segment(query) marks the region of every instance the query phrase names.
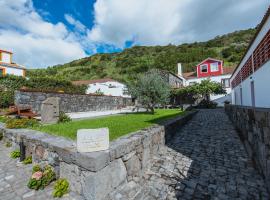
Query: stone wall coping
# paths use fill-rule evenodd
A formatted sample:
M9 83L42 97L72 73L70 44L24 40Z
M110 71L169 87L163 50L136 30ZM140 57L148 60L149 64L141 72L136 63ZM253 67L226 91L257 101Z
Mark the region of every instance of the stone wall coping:
M157 133L164 132L165 135L165 128L171 124L195 114L198 111L190 111L183 115L175 118L164 121L161 125L154 125L150 127L134 132L130 133L110 142L109 150L89 153L83 153L77 152L76 145L75 141L62 137L52 135L38 131L34 130L24 129L6 129L4 123L0 123L0 131L4 131L4 136L8 138L15 138L16 143L22 142L27 143L35 142L35 144L39 144L53 152L55 152L59 155L59 159L67 163L74 164L83 168L90 171L95 172L100 170L107 166L110 162L119 158L135 150L138 145L142 144L146 147L151 142L151 138Z
M228 104L230 105L224 105L228 107L228 106L233 107L235 107L241 109L245 109L257 111L264 112L270 112L270 108L266 108L258 107L246 106L236 105Z
M101 97L112 97L126 99L131 99L128 97L117 96L105 95L85 94L69 93L55 92L51 91L47 92L49 91L43 91L27 90L22 89L20 90L16 90L15 92L29 93L33 93L48 94L66 95L75 96L86 96Z

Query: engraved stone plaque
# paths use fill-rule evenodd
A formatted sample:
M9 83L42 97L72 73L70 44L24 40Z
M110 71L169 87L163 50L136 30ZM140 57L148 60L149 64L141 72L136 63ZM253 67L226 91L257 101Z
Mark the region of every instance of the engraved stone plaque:
M77 131L77 148L78 152L91 152L107 150L109 149L109 129L107 128L102 128L98 129L81 129Z

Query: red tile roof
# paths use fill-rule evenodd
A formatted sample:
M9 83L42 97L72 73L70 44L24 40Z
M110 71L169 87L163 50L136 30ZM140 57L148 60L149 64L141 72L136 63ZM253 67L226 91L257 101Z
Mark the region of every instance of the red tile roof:
M75 85L87 85L97 83L113 82L119 82L117 81L109 78L105 78L103 79L89 80L85 80L73 81L71 82Z
M0 49L0 52L6 52L4 53L14 54L12 52Z
M223 75L228 74L232 74L235 68L236 67L223 67Z
M19 65L15 63L10 63L12 64L8 63L0 62L0 66L7 67L11 67L21 69L27 69L23 66Z
M183 73L183 77L186 79L192 79L197 78L196 72L186 72L188 73ZM222 75L232 74L234 70L234 67L223 67L223 73Z
M183 73L183 77L186 79L190 79L197 78L196 72L185 72L187 73Z

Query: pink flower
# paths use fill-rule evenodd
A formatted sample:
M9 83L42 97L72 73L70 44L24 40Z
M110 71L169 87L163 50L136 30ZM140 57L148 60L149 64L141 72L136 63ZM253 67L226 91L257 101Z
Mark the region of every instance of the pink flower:
M40 180L42 178L43 174L41 171L39 171L35 172L32 176L32 179Z

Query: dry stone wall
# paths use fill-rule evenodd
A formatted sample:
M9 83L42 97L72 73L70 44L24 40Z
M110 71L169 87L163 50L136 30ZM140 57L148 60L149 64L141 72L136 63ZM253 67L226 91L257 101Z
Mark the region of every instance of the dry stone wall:
M26 149L26 156L32 155L34 163L49 164L53 166L60 177L66 178L70 181L71 190L81 195L88 200L94 200L117 199L118 191L122 191L124 186L129 186L124 188L130 188L126 192L130 199L143 199L142 192L133 188L133 186L142 184L143 177L151 165L151 160L157 155L165 150L165 136L172 134L197 112L191 112L186 115L165 122L161 125L156 125L149 128L126 135L110 143L110 148L106 151L87 153L81 153L77 152L76 145L74 141L40 132L32 130L20 129L7 129L0 122L0 132L2 132L5 140L12 142L13 146L17 146L22 141Z
M40 114L41 112L41 108L42 102L51 97L56 97L60 99L60 110L66 113L75 112L98 111L113 110L123 108L132 105L132 99L128 98L109 96L104 96L82 95L74 94L54 93L34 92L16 91L15 96L15 104L22 107L29 106L37 113Z
M225 105L226 112L235 126L239 130L239 135L244 144L247 151L249 155L254 161L258 170L265 178L267 185L268 190L270 191L270 109L258 108L240 106L230 105Z

